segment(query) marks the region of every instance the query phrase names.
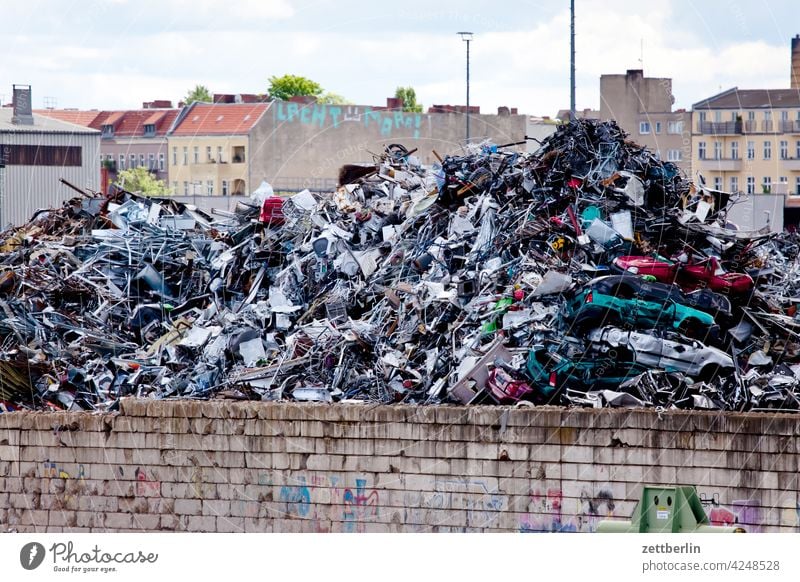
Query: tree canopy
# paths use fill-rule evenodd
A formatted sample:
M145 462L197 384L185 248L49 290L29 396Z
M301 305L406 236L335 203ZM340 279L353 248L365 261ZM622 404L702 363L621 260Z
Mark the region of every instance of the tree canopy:
M190 89L183 101L188 105L196 101L203 102L212 102L213 98L211 92L206 86L197 84L191 91Z
M395 94L395 98L399 98L403 99L403 111L411 113L421 113L423 109L423 105L417 103L416 93L413 87L410 86L406 87L397 87Z
M140 166L135 168L119 171L117 178L116 185L130 192L138 192L144 195L151 196L158 196L167 195L171 193L163 180L159 180L153 176L147 168Z
M292 97L297 96L312 96L316 98L320 97L324 91L321 85L307 78L300 76L286 74L281 77L273 76L269 78L269 84L268 92L271 97L275 99L288 100Z

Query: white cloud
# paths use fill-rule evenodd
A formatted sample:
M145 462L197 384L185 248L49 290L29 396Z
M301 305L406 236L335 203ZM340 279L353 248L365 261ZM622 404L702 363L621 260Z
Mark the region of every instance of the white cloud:
M143 99L170 98L176 101L195 83L204 83L216 92L264 92L269 76L289 73L309 76L329 90L362 104L380 104L399 85L413 85L422 104L465 103L465 44L453 33L443 34L419 23L420 31L393 31L387 18L377 19L372 32L354 31L356 21L370 20L369 14L338 14L336 5L280 0L240 0L226 5L214 0L143 0L121 4L102 3L107 16L117 16L113 30L91 21L84 28L43 30L33 26L29 11L14 8L22 25L3 37L9 57L0 62L0 94L8 94L12 82L32 82L35 100L45 95L57 96L60 106L109 108L137 106ZM599 106L599 75L639 68L643 38L646 75L672 77L677 106L690 107L692 103L734 85L744 88L788 86L788 37L761 40L745 35L741 41L722 43L714 40L712 23L699 22L699 29L676 28L669 3L647 6L628 0L579 4L577 35L578 108ZM481 25L480 13L451 23L476 30L471 53L471 101L490 113L499 105L514 106L527 113L552 115L569 104L569 20L565 8L523 30L497 32L489 12ZM330 26L323 30L298 30L307 14L330 11ZM400 13L405 23L414 22L410 14Z

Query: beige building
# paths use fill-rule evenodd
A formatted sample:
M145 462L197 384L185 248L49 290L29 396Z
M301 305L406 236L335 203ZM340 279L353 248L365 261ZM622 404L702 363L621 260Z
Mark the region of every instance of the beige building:
M270 104L262 103L210 104L196 102L182 110L167 138L169 161L169 184L175 194L182 196L216 196L247 195L259 185L252 184L250 178L251 134L254 128L262 119Z
M615 119L621 128L629 134L632 140L649 148L661 159L674 163L691 177L691 143L690 124L691 114L682 109L673 111L672 107L675 101L672 91L672 80L668 78L645 78L642 70L627 70L624 75L620 74L602 75L600 79L600 119Z
M790 89L767 89L741 90L735 87L693 105L692 137L693 165L706 179L706 183L715 188L735 192L788 194L787 206L800 206L800 187L800 91L797 85L797 72L800 68L800 36L792 38Z

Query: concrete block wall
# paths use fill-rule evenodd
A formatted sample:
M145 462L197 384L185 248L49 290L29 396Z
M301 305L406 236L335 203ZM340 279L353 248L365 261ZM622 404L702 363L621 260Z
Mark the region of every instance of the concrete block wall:
M798 485L798 417L790 415L728 414L634 410L569 410L553 408L367 406L237 402L177 402L124 399L119 414L17 412L0 414L0 531L163 531L268 532L591 531L605 517L629 518L643 483L698 485L712 523L741 523L750 531L800 531Z

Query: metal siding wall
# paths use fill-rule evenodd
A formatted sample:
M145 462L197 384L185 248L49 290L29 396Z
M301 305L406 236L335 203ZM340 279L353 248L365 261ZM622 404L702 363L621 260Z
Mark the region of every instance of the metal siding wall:
M74 197L78 194L60 183L58 179L63 178L80 188L86 187L98 189L100 180L99 155L100 139L99 134L63 134L49 133L45 134L5 133L0 136L0 143L11 145L25 145L78 146L82 147L82 167L38 166L7 166L0 211L0 227L23 224L29 220L33 212L41 208L60 207L63 202Z

